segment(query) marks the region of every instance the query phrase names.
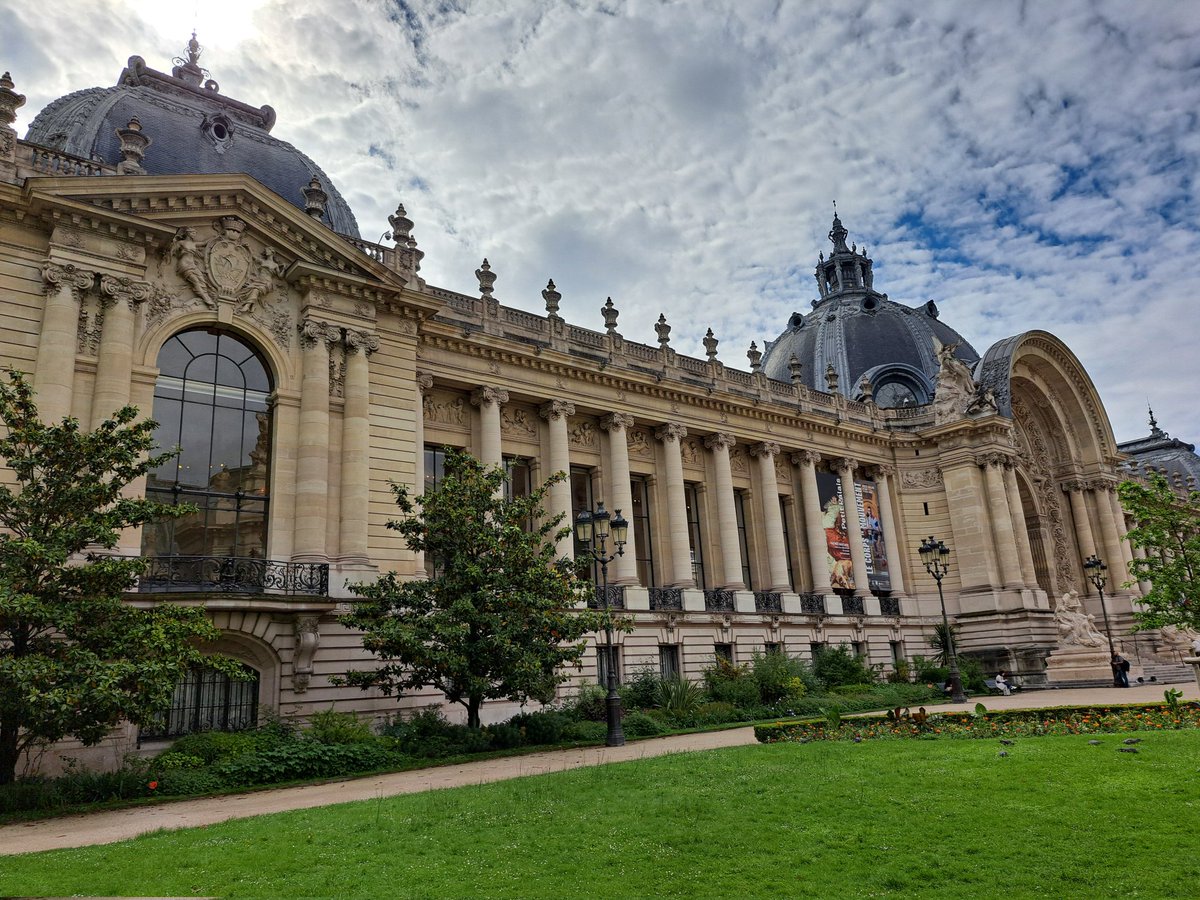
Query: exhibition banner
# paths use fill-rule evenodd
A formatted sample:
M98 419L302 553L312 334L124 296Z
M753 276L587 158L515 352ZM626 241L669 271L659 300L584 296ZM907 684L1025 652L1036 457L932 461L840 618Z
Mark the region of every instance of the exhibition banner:
M826 559L830 573L831 587L836 590L852 590L856 588L850 551L848 532L844 511L846 507L840 478L833 473L817 472L818 499L822 514L822 525L826 538ZM886 546L881 522L877 489L873 481L855 481L854 513L858 516L862 533L863 545L870 591L889 591L891 587Z

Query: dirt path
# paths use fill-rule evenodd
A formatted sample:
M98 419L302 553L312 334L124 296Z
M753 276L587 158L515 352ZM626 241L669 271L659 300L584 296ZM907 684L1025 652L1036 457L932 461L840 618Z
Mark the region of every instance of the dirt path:
M618 748L567 749L319 784L77 815L0 827L0 855L111 843L158 830L204 826L236 818L482 783L667 754L754 744L753 729L744 728L643 740ZM983 699L990 710L1099 703L1156 701L1163 699L1163 686L1153 685L1120 690L1110 688L1033 692ZM1182 690L1186 700L1200 699L1195 682L1173 686ZM937 706L937 710L974 708L975 700L966 704Z

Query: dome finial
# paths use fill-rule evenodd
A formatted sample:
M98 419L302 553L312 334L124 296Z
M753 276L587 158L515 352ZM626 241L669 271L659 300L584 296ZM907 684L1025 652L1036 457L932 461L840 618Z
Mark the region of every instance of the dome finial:
M1152 436L1160 436L1162 433L1158 426L1158 424L1151 405L1148 403L1149 422L1151 429Z
M842 224L836 209L836 201L834 201L834 216L832 226L828 236L830 240L834 245L834 252L849 252L846 242L848 232Z
M187 63L194 66L198 65L198 61L202 51L199 43L197 39L197 33L193 28L190 40L187 44L187 50L188 54Z
M176 57L173 61L172 75L185 81L194 86L199 86L204 80L208 73L199 65L199 59L202 54L202 48L197 39L196 31L193 29L191 37L186 46L186 57Z

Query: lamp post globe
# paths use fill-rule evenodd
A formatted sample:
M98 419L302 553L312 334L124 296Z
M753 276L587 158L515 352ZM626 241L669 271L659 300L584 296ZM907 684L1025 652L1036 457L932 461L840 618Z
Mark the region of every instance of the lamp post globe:
M1091 554L1083 563L1085 573L1089 581L1096 587L1101 605L1106 635L1110 653L1110 659L1115 659L1117 655L1111 629L1105 598L1104 589L1107 583L1107 565L1095 554ZM1115 664L1113 670L1114 686L1123 687L1122 678Z
M929 536L918 548L920 558L927 571L934 579L937 585L949 666L949 679L952 702L959 703L966 702L967 698L963 690L954 639L947 616L942 585L942 581L949 569L950 549L941 541Z
M607 746L623 746L625 742L621 721L623 714L621 701L617 686L617 663L613 633L611 599L608 587L608 564L623 554L629 525L618 508L612 515L607 511L603 502L599 502L595 510L581 510L575 521L576 538L593 561L599 565L600 573L597 586L600 601L605 612L606 695ZM615 550L611 555L607 551L607 543L611 536Z

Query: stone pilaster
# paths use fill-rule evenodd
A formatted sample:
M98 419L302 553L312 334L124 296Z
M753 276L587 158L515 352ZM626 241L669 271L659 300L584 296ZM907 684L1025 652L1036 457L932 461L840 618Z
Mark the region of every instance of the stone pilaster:
M550 475L564 473L564 479L550 486L548 497L548 517L562 516L561 527L573 528L572 514L571 491L569 478L570 470L568 419L575 411L574 404L563 400L553 400L541 405L539 413L547 422L549 431L548 466ZM556 545L558 556L573 559L573 539L569 532L558 540Z
M100 278L100 293L105 311L93 394L91 427L95 428L119 409L129 404L132 379L134 330L136 305L149 298L151 290L148 283L105 275Z
M1097 549L1087 510L1084 493L1088 486L1086 481L1072 480L1063 484L1063 490L1068 494L1074 527L1076 543L1081 561L1096 553ZM1082 582L1083 593L1089 594L1095 591L1088 579L1084 578Z
M1104 561L1108 567L1110 580L1107 590L1114 592L1124 590L1121 586L1130 577L1122 546L1121 535L1116 522L1110 497L1116 486L1107 480L1095 480L1090 484L1095 499L1104 551Z
M742 578L742 563L737 525L735 502L729 451L736 442L732 434L718 433L705 437L704 444L712 453L715 470L717 509L724 579L723 588L739 590L745 589L746 585Z
M300 561L328 562L327 554L329 443L330 425L329 402L329 369L330 345L341 338L340 329L327 322L307 317L299 326L303 361L298 440L294 558Z
M623 413L611 413L600 420L600 427L608 433L608 468L609 494L614 510L620 509L628 520L632 516L633 508L627 434L635 422L633 416ZM638 583L636 530L631 523L624 555L617 558L613 565L614 577L612 583L629 585Z
M1003 472L1010 459L1002 453L991 453L982 455L977 461L984 473L987 496L987 505L991 518L991 525L996 547L1002 581L1006 588L1018 588L1023 586L1023 576L1018 555L1012 517L1005 488Z
M767 547L769 582L766 589L773 591L791 591L789 574L787 570L788 551L786 546L780 506L780 500L774 459L780 452L780 445L773 441L764 441L750 446L749 452L757 461L760 488L759 492Z
M372 332L351 330L345 334L346 369L343 390L344 399L341 450L342 457L340 501L341 508L340 555L341 561L357 565L369 564L368 541L368 521L370 474L370 439L369 356L379 348L379 337Z
M433 377L429 372L419 371L415 374L418 391L418 402L414 417L414 444L415 450L413 495L421 495L426 491L425 478L424 405L424 396L433 389L434 381ZM414 552L414 569L418 576L424 575L424 552Z
M821 462L821 455L814 451L804 451L792 455L792 462L800 468L803 515L811 574L812 591L817 594L826 595L831 593L828 550L820 505L816 475L816 465Z
M503 463L501 436L501 406L509 401L508 391L496 387L487 385L477 387L471 395L470 402L480 410L480 451L479 458L484 467L501 467Z
M1010 462L1004 469L1005 488L1024 582L1030 588L1038 588L1036 572L1034 564L1032 547L1030 542L1014 465Z
M665 461L668 515L667 519L670 540L672 577L671 587L696 587L692 567L680 442L687 434L686 428L676 423L669 423L655 428L655 437L662 442Z
M907 558L907 549L903 532L896 526L891 494L891 480L895 473L895 467L888 465L876 465L872 471L878 496L878 502L885 543L889 559L889 574L892 593L897 594L905 594L905 589L902 561Z
M854 481L854 471L857 465L856 461L850 458L839 458L832 463L833 470L838 474L841 484L844 506L843 512L846 526L855 582L855 595L865 597L870 596L869 577L867 571L861 524Z
M37 350L33 383L40 416L46 422L57 422L70 415L73 397L77 340L76 335L81 295L95 283L94 273L72 265L47 262L42 269L46 299Z

